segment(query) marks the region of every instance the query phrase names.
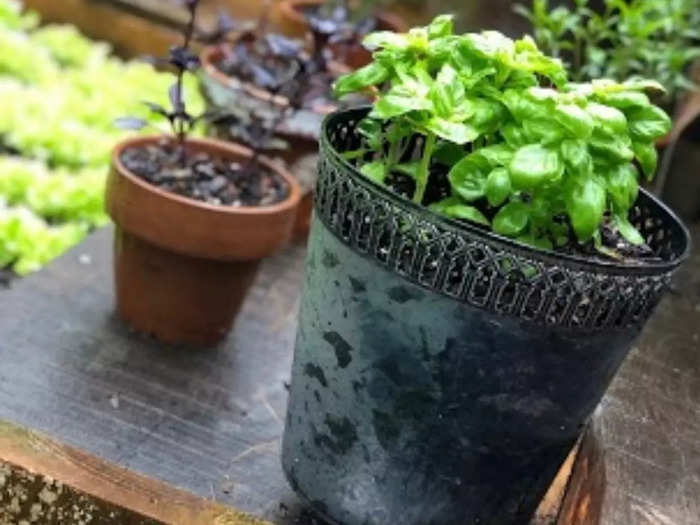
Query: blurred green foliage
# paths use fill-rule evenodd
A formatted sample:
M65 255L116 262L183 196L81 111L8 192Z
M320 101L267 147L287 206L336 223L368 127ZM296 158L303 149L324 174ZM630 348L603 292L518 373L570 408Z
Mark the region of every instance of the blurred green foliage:
M71 26L48 26L39 28L37 15L23 13L20 4L13 0L0 0L0 151L10 152L0 155L0 268L10 266L21 276L34 271L82 240L91 229L107 222L103 207L105 181L112 147L126 135L112 124L116 118L126 115L149 115L141 100L149 100L166 105L171 76L156 72L149 64L133 62L127 63L111 56L109 45L91 42ZM204 108L195 79L185 87L189 106L196 112Z
M604 77L620 80L635 75L656 79L665 86L667 93L665 103L670 105L681 91L698 89L686 76L688 64L700 56L700 0L604 0L604 9L598 12L591 8L588 0L574 0L571 8L561 6L552 8L548 0L533 0L531 8L519 5L515 9L530 21L533 27L535 40L542 49L553 56L564 58L570 62L573 79L581 81Z

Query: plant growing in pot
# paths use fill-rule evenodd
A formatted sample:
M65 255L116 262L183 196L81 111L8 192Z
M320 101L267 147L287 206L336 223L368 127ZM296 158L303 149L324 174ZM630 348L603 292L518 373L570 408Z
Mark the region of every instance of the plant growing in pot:
M216 122L212 129L215 135L226 140L240 141L257 150L265 150L269 155L281 157L301 183L304 195L296 232L304 236L308 231L319 132L323 116L337 108L337 103L333 100L331 87L337 73L327 60L323 48L317 48L310 54L306 52L301 42L268 31L267 17L264 15L250 28L223 17L212 35L203 34L204 41L213 44L202 52L203 71L202 83L210 108L224 108L229 117Z
M190 15L183 45L172 48L169 60L178 77L170 90L171 110L149 103L152 112L170 121L173 134L134 138L115 147L106 193L107 209L115 223L115 270L118 313L129 325L164 342L209 345L217 343L226 336L255 276L260 260L283 246L290 237L300 196L298 184L286 171L255 152L241 146L208 139L194 139L189 136L194 126L213 115L192 116L188 113L183 98L183 77L198 68L199 60L189 47L193 37L199 0L184 0ZM119 124L136 129L145 127L147 122L125 117Z
M382 32L369 35L363 43L374 52L374 62L337 82L338 94L373 88L379 94L372 107L337 113L326 119L322 136L318 186L283 445L283 468L292 486L318 513L343 524L422 523L526 524L668 284L674 271L688 254L688 231L664 205L638 187L638 177L654 175L656 160L653 140L669 131L669 117L650 103L645 91L659 89L658 83L635 79L620 83L603 79L589 84L571 83L561 62L542 53L528 36L516 42L494 31L454 36L451 16L440 16L428 26L403 34Z
M700 114L697 75L693 76L691 64L700 58L700 35L697 30L700 20L700 5L694 0L682 0L671 2L659 2L655 0L633 0L626 2L606 0L601 10L597 12L588 0L576 0L572 8L561 6L551 10L548 0L533 0L531 8L519 5L515 9L531 22L536 41L542 49L569 62L574 79L581 81L604 76L620 80L632 75L641 75L658 80L666 89L664 93L657 93L653 99L667 111L675 113L673 130L659 141L657 145L666 148L655 185L656 192L672 198L669 202L675 209L692 218L700 213L700 184L688 177L687 163L674 159L677 143L686 129ZM688 158L692 159L692 147L697 145L685 139L681 150L691 152ZM673 163L680 169L670 172Z
M378 30L402 31L406 29L402 20L397 16L380 9L385 3L372 0L362 0L358 2L351 2L347 0L285 0L280 5L283 21L288 26L290 31L309 33L313 38L315 49L328 49L333 59L352 68L359 68L371 61L371 54L361 46L361 41L368 33Z

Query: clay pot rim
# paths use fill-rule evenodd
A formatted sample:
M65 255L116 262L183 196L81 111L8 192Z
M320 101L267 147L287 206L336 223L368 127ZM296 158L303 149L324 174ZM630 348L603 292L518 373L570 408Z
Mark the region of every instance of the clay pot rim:
M280 4L280 11L296 23L308 26L306 19L300 11L301 7L313 7L325 3L325 0L283 0ZM408 27L405 23L402 18L392 13L378 9L373 15L385 26L391 27L395 32L404 32L408 31Z
M264 156L260 157L261 164L282 178L289 185L289 194L286 199L272 205L260 206L246 206L236 207L210 204L205 202L172 193L162 189L146 181L126 168L121 160L121 155L127 148L143 146L148 144L157 143L164 139L169 139L169 135L146 135L123 140L114 147L112 154L112 164L119 175L126 178L135 185L164 199L212 212L220 214L254 216L278 214L296 208L302 197L299 183L286 169ZM208 138L187 138L186 145L196 151L209 146L238 158L250 158L254 154L251 149L237 143Z

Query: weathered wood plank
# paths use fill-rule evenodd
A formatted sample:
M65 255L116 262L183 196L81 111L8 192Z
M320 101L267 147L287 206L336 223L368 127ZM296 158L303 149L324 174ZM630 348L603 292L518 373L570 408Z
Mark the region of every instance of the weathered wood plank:
M152 480L111 464L79 450L59 444L44 436L4 423L0 424L0 523L18 523L24 520L38 521L43 524L92 523L123 525L152 525L157 523L203 525L263 525L263 521L176 489L164 483Z
M606 475L604 457L604 453L601 447L600 436L598 425L595 421L581 440L579 450L572 467L573 474L570 478L560 509L557 525L599 525L606 488Z
M60 444L41 434L0 422L0 523L18 523L24 520L37 520L46 525L70 523L98 523L108 525L156 525L161 524L216 525L262 525L269 523L247 514L177 489L167 484L142 476L77 449ZM593 515L600 510L586 489L596 486L592 482L597 479L588 466L596 462L599 457L593 437L589 435L574 449L561 470L533 520L531 525L596 525ZM592 519L583 520L584 514ZM293 523L300 523L296 517ZM585 451L592 455L583 455Z

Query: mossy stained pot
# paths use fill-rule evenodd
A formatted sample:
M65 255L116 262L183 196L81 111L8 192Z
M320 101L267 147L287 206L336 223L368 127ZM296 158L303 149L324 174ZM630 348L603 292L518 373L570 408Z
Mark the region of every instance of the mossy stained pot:
M466 223L446 219L401 198L365 178L341 157L341 153L359 147L355 127L367 110L355 110L329 116L323 128L318 182L283 446L283 468L291 485L318 513L333 522L351 525L409 524L527 524L643 326L667 290L673 273L689 252L688 231L665 206L643 191L631 217L663 261L637 266L603 262L535 250Z

